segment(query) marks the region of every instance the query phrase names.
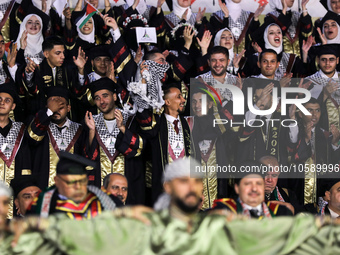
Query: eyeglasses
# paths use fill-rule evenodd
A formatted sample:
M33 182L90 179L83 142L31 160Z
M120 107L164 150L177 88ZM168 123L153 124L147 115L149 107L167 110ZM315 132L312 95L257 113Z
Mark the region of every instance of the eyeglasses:
M65 183L66 183L67 186L72 187L70 186L76 187L78 183L81 186L87 185L88 180L87 177L79 180L76 180L68 181L64 179L59 176L57 177L59 178Z

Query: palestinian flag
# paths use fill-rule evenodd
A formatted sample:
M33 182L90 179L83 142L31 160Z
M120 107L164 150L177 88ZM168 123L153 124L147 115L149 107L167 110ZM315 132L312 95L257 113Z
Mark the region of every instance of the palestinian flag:
M85 18L84 18L79 26L79 29L81 29L92 16L99 12L96 8L86 1L87 3L85 7L86 11Z

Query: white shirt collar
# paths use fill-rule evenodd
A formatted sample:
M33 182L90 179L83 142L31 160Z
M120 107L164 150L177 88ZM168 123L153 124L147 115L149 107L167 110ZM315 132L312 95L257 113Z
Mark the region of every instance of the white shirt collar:
M268 79L270 78L268 78L261 73L260 76L259 74L257 78Z
M165 116L167 120L171 123L175 122L173 121L177 119L178 120L179 120L179 116L177 116L177 118L174 117L170 115L165 113Z
M319 72L322 78L331 79L325 74L324 74L322 70L319 70ZM334 74L331 78L332 79L338 79L339 77L338 78L338 73L336 70Z
M331 218L336 218L340 216L340 215L335 212L328 207L328 208L330 212Z
M261 214L262 212L262 203L261 203L257 206L256 207L252 207L244 203L245 208L249 210L255 209L259 211Z
M69 121L68 117L66 117L66 121L65 122L61 128L66 126L69 130L70 127L70 123L71 125L70 119ZM56 123L52 123L55 125L59 127Z
M90 73L92 74L95 80L98 80L102 78L102 76L101 76L95 72Z

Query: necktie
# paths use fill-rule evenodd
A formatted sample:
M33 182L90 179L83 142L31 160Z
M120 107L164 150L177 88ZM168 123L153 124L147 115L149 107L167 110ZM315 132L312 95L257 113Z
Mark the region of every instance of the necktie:
M179 120L177 119L173 121L175 132L176 130L176 134L179 134L179 130L178 125Z
M57 127L57 129L58 129L61 134L62 132L62 130L67 127L65 126L61 127Z
M249 210L251 216L254 217L258 218L259 216L259 211L256 209L253 209Z

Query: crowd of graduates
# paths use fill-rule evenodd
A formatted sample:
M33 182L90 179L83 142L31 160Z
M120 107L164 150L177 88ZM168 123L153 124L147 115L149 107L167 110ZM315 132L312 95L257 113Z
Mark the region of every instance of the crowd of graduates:
M34 176L36 187L43 191L54 186L59 179L57 165L61 151L81 155L97 164L87 172L88 183L101 189L105 176L116 172L127 178L128 194L122 203L152 206L163 192L162 176L166 165L181 158L190 157L196 158L204 168L233 165L249 160L263 163L271 155L270 166L291 166L304 170L294 174L276 175L273 188L269 176L266 185L266 200L276 200L293 204L293 213L305 211L322 214L327 203L322 175L310 170L326 165L326 171L339 165L340 157L339 143L340 137L340 84L338 75L340 46L340 10L338 0L319 0L327 11L325 17L315 17L314 22L308 11L309 0L302 0L300 11L291 10L295 0L270 0L261 4L254 13L241 9L240 0L219 0L220 11L207 15L205 6L201 6L196 14L191 10L191 0L158 0L157 6L148 6L144 0L128 1L122 6L112 6L110 0L104 0L104 10L98 11L98 0L78 1L74 9L67 7L59 11L52 0L7 1L0 6L3 18L0 42L0 180L16 188L14 179L29 176ZM204 181L201 210L212 208L216 199L229 198L235 196L233 175L206 171ZM283 110L280 101L282 88L297 88L309 90L311 98L299 107L293 103ZM136 34L136 27L154 28L158 43L141 43ZM236 91L241 91L245 98L251 98L251 104L236 100ZM303 99L303 93L293 93L289 99ZM235 109L244 107L244 115L234 115ZM272 11L265 15L261 14L268 3ZM255 114L254 110L270 110L268 114ZM167 3L171 13L165 14L162 8ZM282 125L283 120L289 120L287 125ZM23 214L14 208L14 214ZM229 125L232 120L238 125Z

